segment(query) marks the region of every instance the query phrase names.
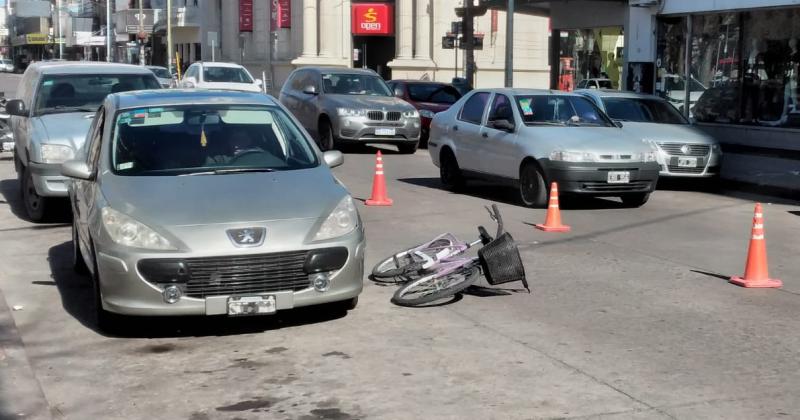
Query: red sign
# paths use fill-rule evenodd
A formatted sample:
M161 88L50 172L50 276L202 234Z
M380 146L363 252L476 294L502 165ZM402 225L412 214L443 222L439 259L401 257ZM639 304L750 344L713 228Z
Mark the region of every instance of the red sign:
M394 32L394 14L393 5L388 3L352 3L352 34L357 35L392 35Z
M239 32L253 32L253 0L239 0Z
M271 30L274 31L281 28L291 28L291 0L270 0L271 4L271 9L270 13L271 19Z

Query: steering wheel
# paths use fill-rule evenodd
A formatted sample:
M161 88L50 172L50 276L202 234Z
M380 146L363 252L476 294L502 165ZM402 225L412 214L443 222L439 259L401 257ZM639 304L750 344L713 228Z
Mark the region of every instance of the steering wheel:
M228 162L229 165L238 164L240 165L244 163L248 163L248 160L245 158L249 158L254 164L258 164L262 163L261 160L255 160L251 159L257 155L269 154L265 151L261 150L246 150L235 156Z

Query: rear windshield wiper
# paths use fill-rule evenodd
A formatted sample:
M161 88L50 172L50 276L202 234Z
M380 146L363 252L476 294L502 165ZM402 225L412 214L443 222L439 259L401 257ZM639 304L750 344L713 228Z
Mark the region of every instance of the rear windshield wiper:
M227 174L242 173L275 172L275 169L271 168L228 168L226 169L218 169L210 171L195 172L179 175L180 176L210 175L222 175Z

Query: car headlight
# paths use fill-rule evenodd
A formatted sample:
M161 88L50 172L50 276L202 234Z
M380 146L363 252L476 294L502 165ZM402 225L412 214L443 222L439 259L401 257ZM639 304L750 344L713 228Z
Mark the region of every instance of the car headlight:
M432 119L435 115L436 114L432 111L423 109L419 111L419 115L422 117Z
M337 108L337 112L339 116L348 117L362 117L366 115L366 110L364 109L342 108Z
M634 160L640 161L646 163L652 162L656 162L656 153L654 152L644 152L635 155L635 159Z
M351 232L356 228L358 221L358 215L352 199L349 195L342 199L322 224L319 229L314 238L315 241L319 241L339 237Z
M42 163L62 163L73 158L74 156L74 151L72 147L67 145L47 144L42 144L40 148Z
M403 113L403 117L408 118L419 118L420 114L419 113L415 108L414 110L404 111Z
M550 155L550 160L554 161L575 162L593 162L598 161L594 153L587 152L565 151L553 151Z
M131 247L155 250L175 250L176 248L165 238L150 228L128 216L109 207L104 207L101 211L101 217L105 228L112 240L118 244Z
M712 152L719 154L722 154L721 145L717 143L713 143L711 147Z

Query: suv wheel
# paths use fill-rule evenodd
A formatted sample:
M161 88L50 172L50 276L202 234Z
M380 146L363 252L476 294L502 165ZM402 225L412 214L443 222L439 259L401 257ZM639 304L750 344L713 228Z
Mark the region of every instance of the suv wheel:
M319 126L319 146L322 151L326 151L334 149L335 145L335 141L332 127L330 122L326 119L321 119Z

